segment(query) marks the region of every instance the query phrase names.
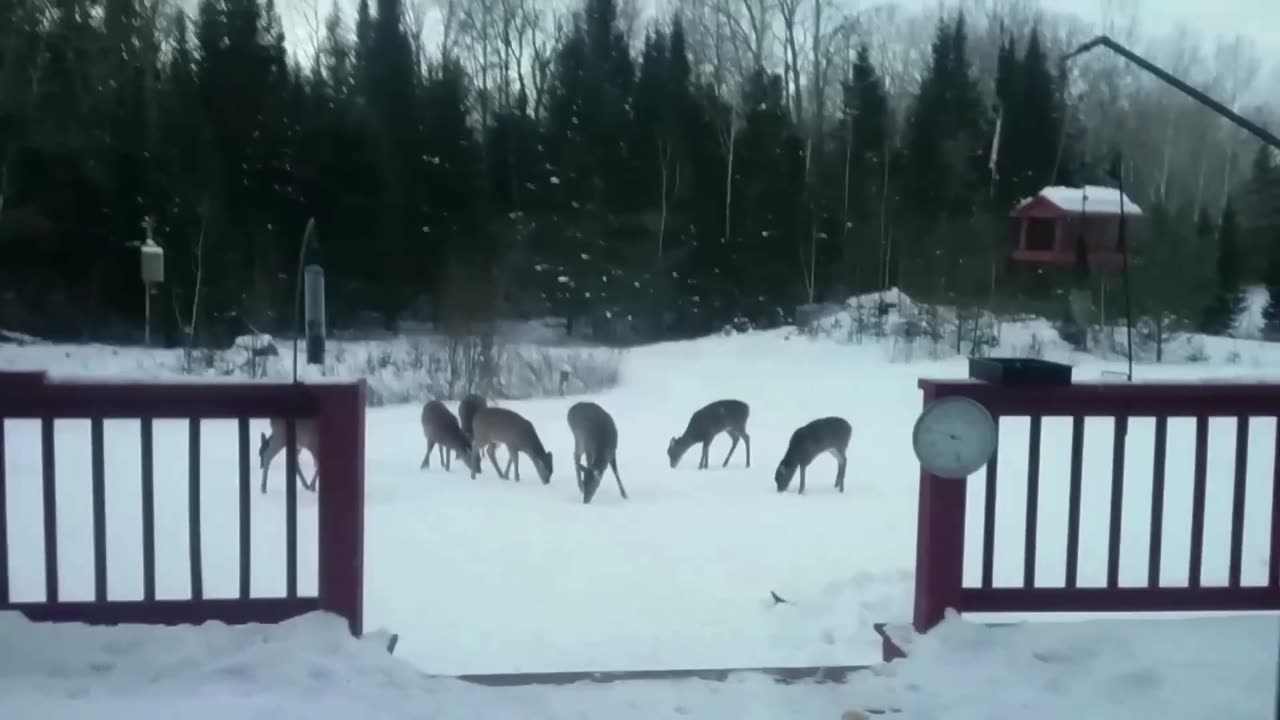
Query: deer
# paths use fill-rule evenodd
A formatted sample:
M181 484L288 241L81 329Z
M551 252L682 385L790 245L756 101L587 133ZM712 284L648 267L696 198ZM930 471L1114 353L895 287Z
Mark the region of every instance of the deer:
M500 407L485 407L477 410L473 422L471 478L475 478L480 466L480 452L485 450L495 470L502 479L508 479L513 464L516 482L520 482L519 454L523 453L529 456L543 484L549 484L553 469L552 453L545 450L532 423L515 411ZM495 450L498 443L506 446L509 456L506 471L499 469L496 461Z
M296 474L304 489L315 493L319 472L318 445L314 419L305 418L295 420L295 468ZM265 494L267 489L268 469L275 456L285 449L287 441L287 431L286 420L282 418L270 418L271 435L260 433L260 445L259 449L260 467L262 472L261 493ZM310 485L296 462L302 449L306 449L311 455L316 466Z
M474 393L470 393L463 398L460 403L458 409L458 417L462 431L469 439L472 436L474 417L477 411L481 408L487 407L487 401L481 396Z
M421 424L427 444L427 450L419 469L428 468L432 451L438 446L441 464L447 472L451 469L451 461L454 454L458 455L469 469L474 461L470 438L463 431L458 420L448 408L440 401L433 399L425 404L421 414Z
M487 406L487 401L480 395L473 393L468 393L460 402L458 408L458 419L463 433L470 442L472 436L474 417L477 410Z
M583 504L589 504L600 484L606 467L612 470L622 498L626 500L628 496L619 475L616 462L618 431L612 416L598 404L591 402L577 402L570 407L567 413L567 421L574 437L574 463L578 486L583 496ZM581 462L584 455L586 459L585 465Z
M726 467L741 439L745 446L746 467L750 469L750 437L746 430L746 425L750 412L748 403L734 399L721 399L710 403L697 410L692 414L682 435L671 439L667 451L671 468L675 468L686 451L694 444L702 443L700 462L697 469L705 469L709 467L708 454L711 441L723 431L732 438L732 444L721 467Z
M820 453L827 452L837 459L838 465L834 486L843 494L847 455L852 429L849 423L841 417L830 416L814 420L796 429L791 436L787 449L775 473L775 481L778 493L786 492L798 467L800 473L799 494L805 494L805 470Z

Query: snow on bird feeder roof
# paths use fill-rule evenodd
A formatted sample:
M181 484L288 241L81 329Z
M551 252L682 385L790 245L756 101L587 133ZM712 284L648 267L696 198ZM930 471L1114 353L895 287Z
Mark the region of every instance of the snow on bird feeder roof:
M1083 187L1051 186L1045 187L1037 195L1021 201L1015 209L1014 213L1038 199L1047 201L1068 214L1086 214L1117 215L1121 214L1121 198L1123 198L1123 213L1127 216L1141 216L1143 213L1140 207L1116 188L1101 186L1087 185Z

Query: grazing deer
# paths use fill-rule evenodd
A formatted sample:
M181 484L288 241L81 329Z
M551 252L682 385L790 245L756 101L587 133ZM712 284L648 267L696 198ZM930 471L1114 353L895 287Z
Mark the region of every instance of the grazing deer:
M616 424L610 414L597 404L590 402L578 402L570 407L567 414L567 420L574 437L574 463L578 486L583 495L583 504L589 504L597 490L607 466L612 470L623 500L627 499L627 494L618 474L616 459L618 435ZM581 459L585 454L586 464L582 464Z
M461 400L458 410L458 418L462 432L470 439L472 437L474 417L477 411L481 408L487 407L487 402L482 396L472 393L467 395Z
M696 443L702 443L701 456L698 469L708 468L708 452L711 441L721 432L727 433L732 439L732 445L721 467L727 465L740 440L744 442L746 454L746 467L750 469L750 437L745 429L749 414L748 403L734 399L723 399L709 403L692 414L682 435L671 439L667 452L671 467L675 468L685 452Z
M315 464L315 470L310 486L296 461L295 466L296 474L304 489L315 492L319 473L318 445L314 420L309 418L295 420L295 460L300 458L300 451L305 448L311 455ZM275 456L285 449L287 438L286 419L273 417L270 421L271 436L260 432L260 445L259 449L260 467L262 471L261 493L265 494L269 467Z
M438 446L441 464L447 472L451 467L452 456L456 453L470 469L474 461L470 439L465 435L453 413L442 402L432 399L425 404L421 416L422 427L427 444L427 450L419 469L428 468L432 450Z
M500 407L485 407L477 410L473 422L472 449L473 453L472 478L476 476L480 463L480 451L485 450L495 470L501 478L508 479L513 463L515 467L515 481L520 480L518 455L522 452L530 457L543 484L549 484L553 468L552 453L545 450L533 425L521 415L509 409ZM500 470L496 462L495 449L499 442L507 447L509 458L506 471Z
M852 431L849 423L842 418L832 416L817 419L795 430L791 436L787 450L775 473L775 481L779 494L786 491L797 468L800 474L799 494L805 493L805 469L822 452L830 453L839 462L834 486L843 494L847 458L846 454Z

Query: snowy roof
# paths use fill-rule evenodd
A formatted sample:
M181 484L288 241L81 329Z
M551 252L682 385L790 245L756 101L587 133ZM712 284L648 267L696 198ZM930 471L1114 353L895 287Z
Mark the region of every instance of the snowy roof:
M1123 210L1125 215L1142 216L1142 209L1128 197L1115 188L1100 186L1088 185L1083 187L1049 186L1041 190L1036 197L1041 197L1067 212L1075 214L1086 213L1094 213L1118 215L1121 211L1121 200L1123 196ZM1018 206L1020 208L1033 201L1034 197L1023 200Z

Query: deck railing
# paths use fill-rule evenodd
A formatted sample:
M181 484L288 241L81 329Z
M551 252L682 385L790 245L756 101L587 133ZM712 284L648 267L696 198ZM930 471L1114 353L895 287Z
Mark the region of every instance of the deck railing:
M942 620L945 610L990 613L1217 611L1280 610L1280 491L1280 422L1280 385L1257 383L1081 383L1059 387L1018 388L976 381L920 381L925 403L947 396L964 396L983 404L1001 424L1001 446L983 471L966 483L922 474L920 485L914 627L923 632ZM1061 511L1061 503L1047 505L1041 475L1066 468L1065 535L1062 575L1047 582L1040 570L1046 511ZM997 527L1015 523L1020 510L1023 530L999 550L1021 552L1021 567L1002 574L1013 581L997 582ZM1171 474L1184 475L1190 473L1190 511L1177 518L1167 511ZM1090 436L1109 423L1105 439L1110 461L1085 462L1086 419L1091 420ZM1246 579L1246 524L1253 530L1251 548L1265 554L1266 571ZM1205 541L1208 500L1217 501L1226 530ZM1097 496L1106 512L1095 515L1081 504L1084 483L1107 485ZM1165 555L1170 534L1188 533L1186 564ZM1210 468L1210 422L1221 417L1232 432L1216 436L1216 463ZM967 504L971 493L982 496L981 528L974 528ZM1105 532L1105 552L1082 553L1082 531L1089 542ZM1065 432L1046 439L1046 419L1060 418ZM1025 494L1025 501L997 512L1002 496ZM1010 421L1027 424L1026 441L1011 436ZM977 567L966 567L966 541L976 545ZM1002 473L1001 464L1019 465L1025 457L1025 472ZM1186 431L1171 439L1170 422L1186 423ZM1225 564L1226 572L1206 572L1206 563ZM1046 449L1056 455L1069 448L1063 461L1045 458ZM1190 458L1170 458L1190 444ZM1258 569L1264 560L1255 554L1248 567ZM1097 580L1087 584L1081 577L1092 569ZM1136 476L1134 464L1145 473L1150 462L1150 478ZM1169 581L1185 567L1185 582ZM1132 550L1145 541L1145 554Z
M51 381L42 373L0 373L0 610L19 610L34 620L156 624L276 622L317 609L332 612L346 618L354 634L362 632L365 384L169 383ZM252 419L284 418L289 447L296 446L297 420L314 419L321 472L316 497L316 590L314 595L299 592L299 496L294 453L284 450L273 466L275 481L264 497L276 505L284 495L285 575L283 596L270 596L254 591L254 565L263 555L254 552L252 507L259 492L257 450L250 432ZM138 461L141 585L137 593L110 593L110 569L117 553L108 553L108 530L116 513L107 513L108 495L127 481L105 461L109 448L114 459L133 455ZM66 591L67 556L85 554L85 548L59 546L59 528L70 522L59 514L60 502L73 504L88 494L93 590ZM189 596L163 598L157 587L157 545L186 541ZM234 592L208 592L206 578L226 567L210 568L204 557L210 544L237 544ZM40 547L16 540L12 520L23 511L14 505L17 490L39 495ZM235 452L207 466L201 430L212 420L235 421ZM203 496L235 487L239 515L233 527L212 524L202 509ZM42 597L16 597L15 561L43 555ZM88 443L88 474L59 479L59 447ZM186 487L185 534L160 532L157 525L171 525L172 504L157 507L156 496ZM157 423L185 424L185 443L175 437L166 444L164 466L156 467ZM122 440L107 441L106 423L111 421L114 438L119 420L137 428L138 449L124 449ZM64 423L88 422L87 434L58 433ZM174 467L173 456L186 458L186 468Z

